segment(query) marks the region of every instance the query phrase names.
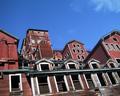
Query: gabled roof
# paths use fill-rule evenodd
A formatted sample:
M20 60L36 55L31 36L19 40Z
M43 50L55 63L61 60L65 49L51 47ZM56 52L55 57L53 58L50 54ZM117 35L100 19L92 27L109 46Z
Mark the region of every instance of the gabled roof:
M99 63L101 62L93 58L89 60L88 63L94 62Z
M84 45L84 44L76 40L72 40L67 43L65 45L62 52L63 53L65 48L69 45L68 44L75 42L79 43L80 44Z
M5 31L1 29L0 28L0 32L1 32L11 37L12 38L16 39L18 41L20 40L18 39L14 36Z
M109 63L117 63L117 61L113 59L110 59L106 62Z
M107 52L102 43L102 41L106 40L106 39L115 34L116 34L120 35L120 31L114 31L110 32L110 33L106 35L101 38L100 39L91 52L86 58L84 61L85 63L87 61L96 50L98 47L98 46L102 45L101 46L106 54L107 57L110 58L109 54Z
M115 34L116 34L120 35L120 30L114 30L109 33L103 36L101 39L105 40L109 38L111 36Z
M39 60L34 64L38 64L43 62L52 63L53 65L53 62L47 59L44 58Z
M64 64L71 62L73 62L77 64L79 63L77 61L72 59L69 59L65 61Z
M80 44L85 45L79 41L75 40L72 40L67 43L68 44L75 42L76 42Z

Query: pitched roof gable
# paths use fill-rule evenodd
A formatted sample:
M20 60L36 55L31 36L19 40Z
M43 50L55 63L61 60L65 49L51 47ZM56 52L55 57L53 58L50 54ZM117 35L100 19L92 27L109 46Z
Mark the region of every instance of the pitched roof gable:
M110 32L102 37L101 39L104 40L108 39L109 37L115 35L113 34L117 34L120 35L120 30L114 30Z
M18 41L20 40L18 39L14 36L5 31L1 29L0 28L0 32L1 32L11 37L12 38L16 39Z

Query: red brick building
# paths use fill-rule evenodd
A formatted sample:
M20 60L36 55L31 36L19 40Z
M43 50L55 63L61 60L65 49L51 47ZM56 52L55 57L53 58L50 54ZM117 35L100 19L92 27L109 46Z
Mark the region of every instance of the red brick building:
M3 31L0 32L1 45L0 50L2 54L0 54L0 59L1 57L0 64L0 95L3 96L115 96L113 95L119 96L120 92L119 93L120 85L120 74L119 62L117 62L119 57L118 50L119 47L117 47L119 44L118 40L120 39L119 34L119 32L114 32L104 37L105 44L109 42L111 44L109 45L114 44L112 46L116 46L117 50L110 50L111 54L109 57L111 56L113 58L108 58L104 60L103 56L104 57L108 57L104 51L99 50L101 52L100 56L97 54L98 50L95 50L100 46L101 46L101 43L98 43L97 48L92 50L94 50L87 58L85 64L83 61L86 57L88 54L82 43L79 42L75 40L68 42L63 50L64 51L56 50L52 51L51 44L48 34L48 31L46 30L29 29L23 42L21 50L21 59L18 65L18 58L17 49L18 39L8 34ZM115 44L111 43L109 41L114 40ZM111 55L115 52L118 55ZM95 56L97 56L96 58L92 58ZM109 38L113 38L109 40L108 41ZM92 56L93 53L97 55L93 55ZM105 61L105 62L100 61L102 60ZM105 64L101 64L101 62L103 63Z
M9 34L2 30L0 30L0 63L1 67L0 65L0 70L14 69L18 69L18 56L17 49L19 40L13 36Z
M85 49L84 44L78 41L74 40L73 40L69 42L65 45L65 46L62 53L63 54L63 58L66 59L72 59L82 61L84 61L88 54L87 50Z
M100 61L101 64L105 64L109 59L112 59L119 63L120 63L120 32L118 31L112 31L112 32L105 36L101 38L95 47L94 49L93 47L93 49L89 55L86 59L86 61L89 61L91 59L95 59L99 61Z
M13 36L9 34L2 30L0 30L0 71L1 69L0 74L0 95L3 96L17 96L21 95L20 96L24 93L24 95L26 96L30 96L30 94L32 94L29 88L30 88L30 85L29 85L26 77L24 73L22 75L21 72L18 72L18 50L17 52L18 48L18 44L19 40ZM23 91L24 89L24 92Z
M47 30L42 30L32 29L28 29L27 32L25 39L24 38L21 50L21 55L22 55L24 59L29 60L38 60L42 58L46 58L48 59L53 58L53 52L51 47L51 43L49 39L48 32ZM32 64L29 64L29 66L32 66ZM22 66L26 66L28 65L24 65Z

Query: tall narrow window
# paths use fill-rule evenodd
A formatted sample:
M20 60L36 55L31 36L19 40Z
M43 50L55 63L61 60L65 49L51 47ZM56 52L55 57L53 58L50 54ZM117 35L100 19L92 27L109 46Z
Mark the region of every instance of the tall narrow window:
M75 90L79 90L83 88L82 87L78 78L78 75L71 75L72 79L75 89Z
M40 94L44 94L49 93L49 89L47 80L47 76L42 76L44 77L38 77L38 82L39 86Z
M86 79L88 83L90 89L96 88L95 87L91 77L91 74L85 74Z
M101 84L101 86L106 86L105 80L104 79L102 75L102 73L97 73L99 80Z
M64 81L64 76L56 76L56 79L59 92L63 92L68 90L67 89Z
M116 84L115 78L113 77L112 72L108 72L108 75L110 79L112 84Z
M17 74L12 74L14 75L9 75L10 91L12 95L13 94L17 92L19 92L18 95L20 95L22 91L22 86L21 75L19 74L15 75Z
M104 78L103 79L102 73L97 73L97 75L102 86L106 86L106 84ZM97 64L92 64L93 68L95 69L99 68Z
M12 91L21 90L19 89L20 85L19 87L20 80L19 76L11 76L11 85Z

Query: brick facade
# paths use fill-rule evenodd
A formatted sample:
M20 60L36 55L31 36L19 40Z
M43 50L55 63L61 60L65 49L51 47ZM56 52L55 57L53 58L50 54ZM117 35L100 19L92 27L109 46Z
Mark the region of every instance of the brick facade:
M119 66L120 66L119 60L120 56L120 49L119 42L120 38L119 36L119 32L113 32L109 34L100 40L96 46L90 54L88 54L88 53L84 46L81 42L74 40L71 41L66 44L63 50L54 50L52 49L47 30L28 29L28 30L22 44L21 53L19 57L21 56L21 60L18 67L18 54L17 49L18 39L1 30L0 33L0 53L1 51L0 58L0 95L3 96L41 96L39 95L48 96L99 96L103 95L108 96L115 96L113 95L119 96L120 80L120 70Z

